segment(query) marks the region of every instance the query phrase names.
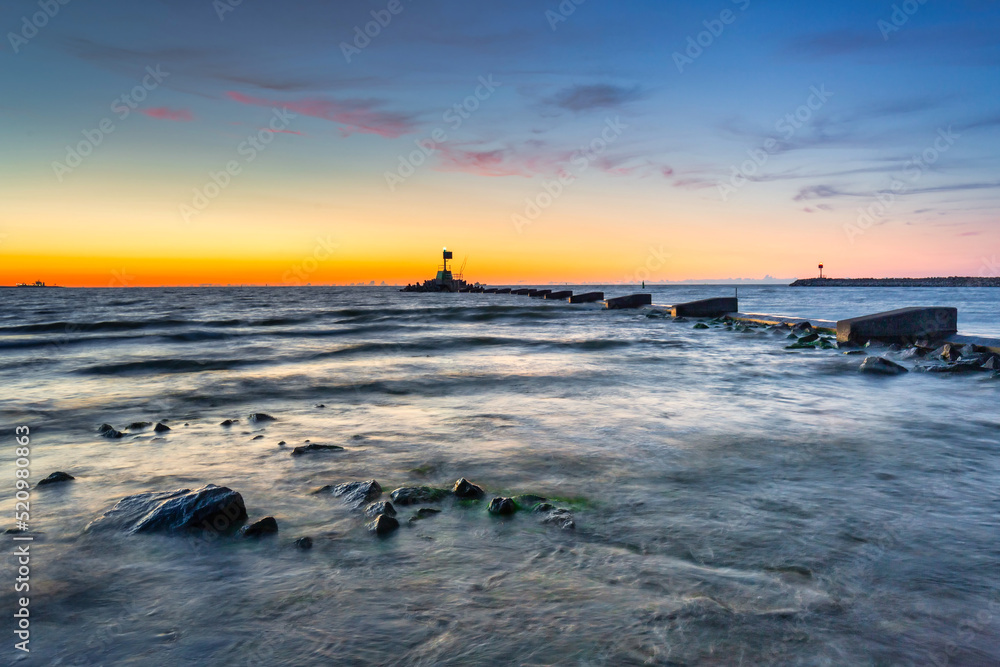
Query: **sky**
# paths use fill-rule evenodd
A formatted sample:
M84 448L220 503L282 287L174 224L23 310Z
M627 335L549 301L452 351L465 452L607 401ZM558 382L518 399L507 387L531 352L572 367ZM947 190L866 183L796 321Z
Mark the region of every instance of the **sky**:
M12 0L0 12L0 284L39 280L69 286L414 282L433 277L443 246L453 251L467 279L493 284L532 282L594 283L813 277L821 261L834 277L1000 276L1000 3L990 0L819 0L809 3L726 0L699 1L521 0L466 2L447 0L294 1L228 0Z

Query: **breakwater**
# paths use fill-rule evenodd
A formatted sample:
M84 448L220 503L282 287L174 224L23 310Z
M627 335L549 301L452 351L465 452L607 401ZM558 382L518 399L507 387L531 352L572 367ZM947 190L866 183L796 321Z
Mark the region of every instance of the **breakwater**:
M789 285L793 287L1000 287L1000 277L936 277L934 278L864 278L854 279L820 278L799 279Z

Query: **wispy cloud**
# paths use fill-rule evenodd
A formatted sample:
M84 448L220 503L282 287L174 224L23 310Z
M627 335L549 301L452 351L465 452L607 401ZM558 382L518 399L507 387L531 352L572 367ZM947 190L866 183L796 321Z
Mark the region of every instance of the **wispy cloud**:
M151 118L174 121L192 121L194 117L190 111L185 109L171 109L167 107L152 107L150 108L138 109L139 112Z
M610 84L597 84L593 85L577 85L561 90L546 101L550 104L566 110L577 112L618 107L624 104L641 98L643 94L639 86L629 87Z
M285 108L295 113L328 120L341 126L341 133L345 136L353 134L373 134L388 138L395 138L416 130L414 116L407 114L382 110L383 102L378 100L364 99L337 100L315 97L284 101L245 95L235 91L228 91L229 98L242 104L275 108Z

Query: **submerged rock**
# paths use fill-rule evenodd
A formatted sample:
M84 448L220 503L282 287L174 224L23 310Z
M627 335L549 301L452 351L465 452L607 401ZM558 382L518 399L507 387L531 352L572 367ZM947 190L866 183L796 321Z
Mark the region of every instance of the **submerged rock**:
M802 344L818 341L820 338L819 334L814 332L798 338L799 343L804 343Z
M291 453L292 456L298 456L309 452L330 451L341 451L345 450L342 446L332 445L310 444L308 445L294 447Z
M539 503L543 503L548 499L543 497L531 494L523 494L512 497L512 499L519 508L535 508Z
M925 371L931 373L959 373L980 372L988 369L983 368L979 360L973 359L950 363L945 365L935 365L923 367Z
M276 418L272 416L265 413L253 413L248 416L248 421L255 423L260 423L267 422L276 421Z
M554 508L546 513L542 519L542 523L547 524L554 525L564 530L575 530L575 524L574 518L570 510L561 508Z
M259 537L265 535L278 533L278 526L275 518L271 516L267 516L249 525L243 527L240 532L245 537Z
M226 427L230 427L238 423L240 421L237 419L227 419L220 423L220 426Z
M843 354L848 355L868 355L867 351L863 350L848 350L843 353Z
M441 510L432 508L420 508L417 512L408 519L409 523L413 523L420 520L434 516L441 513Z
M385 501L377 501L369 504L364 510L365 515L370 518L376 518L377 516L384 515L391 517L396 517L396 511L391 502Z
M156 424L153 430L158 433L166 432L172 430L170 427L161 422Z
M505 497L496 497L491 500L487 511L491 514L504 516L514 514L517 508L513 500Z
M872 356L865 359L859 367L860 372L887 375L896 375L908 372L906 368L896 363L881 357L876 357Z
M378 516L375 520L367 524L366 527L369 531L379 536L387 535L399 528L399 522L394 518L384 514Z
M52 473L38 482L36 486L40 486L64 482L74 480L75 478L67 473L59 471Z
M152 426L152 422L144 421L139 421L129 424L125 429L131 431L142 430L151 426Z
M262 435L258 435L251 439L254 441L260 440L264 438L266 436Z
M303 536L296 539L294 543L296 547L305 550L311 549L313 545L313 541L311 537L307 536Z
M357 509L374 500L382 494L382 488L375 479L333 485L327 485L319 489L314 493L327 493L343 499L345 503L352 505Z
M699 322L693 326L693 329L709 329L710 327L706 324Z
M110 510L87 526L86 530L113 528L124 530L130 533L163 532L168 533L181 533L201 530L225 533L233 530L247 519L247 514L242 496L231 489L210 484L196 490L182 489L173 491L144 493L123 498Z
M439 502L448 496L448 492L443 489L423 486L418 487L401 487L391 492L391 497L393 501L402 506L424 503Z
M98 432L104 437L112 439L123 438L125 434L117 430L109 424L105 423L98 428Z
M484 490L480 487L467 481L464 477L455 482L453 492L455 496L461 499L473 499L477 500L482 499L485 495Z

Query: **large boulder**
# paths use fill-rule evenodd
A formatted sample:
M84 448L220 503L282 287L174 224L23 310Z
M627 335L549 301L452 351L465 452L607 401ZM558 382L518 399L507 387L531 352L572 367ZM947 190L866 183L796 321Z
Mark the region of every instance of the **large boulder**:
M129 496L121 500L110 510L87 526L86 531L108 528L113 528L133 533L159 532L173 534L197 531L231 532L243 524L247 517L244 501L240 494L228 488L210 484L196 490L183 489L174 491L145 493Z
M449 495L446 490L430 487L422 486L420 487L401 487L391 492L391 499L398 505L404 506L414 504L439 502Z
M52 473L38 482L36 486L40 486L70 481L76 479L71 475L62 471L58 471Z
M453 490L454 495L461 499L472 499L477 500L482 499L485 495L484 490L477 485L471 483L464 478L462 478L456 481Z
M513 500L505 497L494 497L491 501L488 507L488 513L496 515L505 516L514 514L516 512L517 508Z
M335 485L327 485L317 490L316 493L328 493L343 499L345 503L352 505L355 509L359 509L369 502L374 500L382 494L382 488L376 480L372 480L352 482Z
M905 367L882 357L869 356L861 364L859 368L861 372L874 374L887 375L896 375L909 372Z

